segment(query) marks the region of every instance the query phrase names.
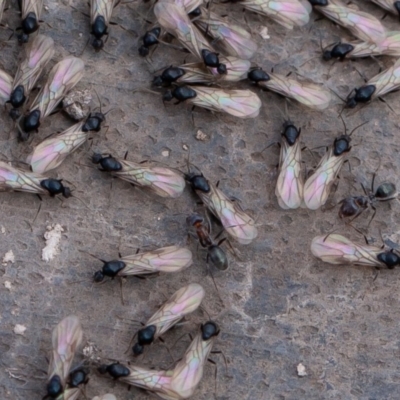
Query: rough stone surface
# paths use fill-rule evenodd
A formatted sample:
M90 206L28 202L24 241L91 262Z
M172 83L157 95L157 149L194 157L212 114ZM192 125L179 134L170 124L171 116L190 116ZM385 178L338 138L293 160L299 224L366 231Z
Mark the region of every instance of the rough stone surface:
M185 333L195 334L198 324L210 317L218 322L222 331L214 349L224 352L228 368L219 354L211 356L218 363L217 381L213 364L206 365L204 377L193 399L201 400L394 399L399 399L400 369L399 360L400 270L374 270L370 268L326 265L314 259L308 250L312 237L335 230L361 242L363 238L337 218L337 209L281 211L273 194L280 149L268 145L279 140L285 111L285 100L275 94L254 88L264 102L258 119L242 120L180 105L164 104L159 96L134 90L149 87L155 70L190 59L188 55L171 48L159 47L148 61L138 56L138 39L149 26L142 17L152 20L148 4L132 2L118 6L112 19L126 29L112 24L104 52L95 53L90 45L85 48L90 31L87 2L45 1L48 9L43 12L41 32L55 38L57 60L70 54L82 57L86 63L85 75L76 90L96 90L107 113L107 128L93 135L91 148L87 143L50 176L62 178L74 189L74 197L61 201L20 193L0 194L1 255L13 248L16 263L0 266L1 287L0 326L0 398L15 400L43 398L52 330L63 317L74 313L81 318L86 341L97 350L96 358L136 362L149 367L165 368L174 363L165 346L158 342L146 349L145 356L135 360L125 352L139 321L146 321L166 298L187 283L199 282L207 289L203 309L188 317L189 323L167 333L164 340L175 360L180 358L190 340ZM177 200L165 200L153 197L91 167L88 159L93 150L122 157L128 149L132 161L154 160L185 170L187 157L226 193L242 200L243 207L258 217L259 239L249 246L233 245L239 257L230 256L230 270L223 272L212 270L218 289L218 294L207 271L204 252L198 252L193 266L182 273L145 280L129 279L123 284L125 306L120 301L120 286L117 280L97 286L92 283L92 274L103 265L87 252L108 260L135 252L137 248L148 249L187 242L186 216L200 207L189 189ZM344 30L313 12L309 26L289 31L271 21L242 10L238 3L215 7L218 11L249 27L260 46L253 63L283 74L292 72L325 84L344 99L353 88L363 84L359 72L369 78L395 61L389 58L351 62L323 63L319 46L352 37ZM362 193L359 180L368 186L373 171L380 165L376 182L391 180L399 184L400 161L399 120L400 95L394 92L385 97L387 104L379 102L342 114L349 130L367 121L354 135L349 169L345 164L332 206L346 195ZM345 132L338 115L343 105L337 96L334 105L324 112L307 110L295 104L288 104L289 117L302 128L303 158L309 170L336 136ZM46 119L30 144L18 144L8 114L1 110L2 132L1 153L3 158L24 160L34 145L52 133L64 130L73 124L61 112ZM380 231L395 244L399 244L400 205L397 201L380 204L367 234L380 243ZM148 399L150 395L92 373L86 392L87 399L111 391L119 400ZM1 68L14 75L21 52L15 37L8 41L9 31L0 28ZM40 260L46 226L57 223L64 228L59 254L49 263ZM12 29L21 25L13 1L2 17ZM369 2L354 0L356 4L380 18L385 13ZM389 30L399 30L398 20L390 15L382 21ZM364 230L372 213L367 212L353 223ZM307 367L307 376L299 378L295 367L301 362ZM269 39L262 39L255 27L268 26ZM210 139L202 142L195 138L199 129L208 134ZM23 336L13 334L17 324L27 327ZM195 254L198 246L193 240L188 244ZM31 228L31 224L41 203L41 211ZM4 289L5 282L11 282L12 290ZM244 81L234 87L249 87ZM161 155L168 148L169 158Z

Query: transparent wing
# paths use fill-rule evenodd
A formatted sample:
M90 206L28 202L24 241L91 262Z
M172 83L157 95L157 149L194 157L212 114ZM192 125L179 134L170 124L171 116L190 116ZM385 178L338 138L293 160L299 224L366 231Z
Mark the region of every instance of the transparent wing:
M303 181L301 161L301 148L299 139L292 147L284 139L281 144L280 163L280 170L275 191L280 207L284 209L295 209L301 206L303 199L304 181Z
M1 22L4 9L5 4L5 0L0 0L0 22Z
M152 392L163 398L167 399L180 400L180 397L172 397L176 394L170 389L171 377L172 373L169 371L159 371L140 367L131 365L127 368L130 370L130 375L123 377L118 378L119 381L124 382L130 385L138 387ZM165 396L172 396L170 397L163 397Z
M271 80L259 82L259 85L263 86L284 96L294 99L302 104L314 109L322 110L327 108L331 101L331 95L329 91L322 86L313 83L305 82L301 82L291 78L273 73L269 74Z
M307 208L314 210L318 209L325 204L329 196L333 184L345 160L345 154L339 156L335 156L332 149L330 149L321 160L319 165L312 175L306 180L304 187L304 202Z
M185 47L195 56L200 60L202 60L201 50L206 49L214 51L210 45L190 20L184 8L171 1L163 0L164 1L157 2L154 7L154 13L160 25L169 33L176 37L181 44Z
M327 236L318 236L313 239L311 245L311 251L314 256L329 264L349 264L365 266L384 266L377 260L377 255L382 252L382 249L376 246L362 245L355 244L350 240L343 236L338 234L331 234Z
M125 268L120 273L124 275L135 275L148 274L158 272L176 272L184 269L190 266L193 261L192 253L189 249L176 246L169 246L149 252L136 254L131 256L123 257L121 260L127 264Z
M397 10L394 5L395 4L395 0L370 0L374 3L386 10L392 13L397 15L399 14Z
M190 13L203 4L203 0L174 0L175 4L179 5L179 6L184 8L187 14L189 14Z
M52 38L39 34L28 45L26 53L26 58L23 60L18 69L13 84L13 89L21 85L24 87L25 97L31 91L41 74L44 68L54 55L54 42Z
M113 173L113 175L118 177L140 187L146 188L150 190L154 193L162 197L178 198L182 194L185 187L185 180L181 175L171 169L163 167L154 167L123 160L119 160L122 166L122 170Z
M380 54L391 56L400 56L400 31L390 31L392 32L388 32L386 37L383 41L379 43L378 48L380 52Z
M182 319L186 315L191 313L199 307L204 297L205 293L203 287L197 284L190 284L180 289L172 295L170 299L160 307L160 309L147 321L146 326L154 325L157 327L155 337L159 337Z
M0 191L18 191L39 194L46 194L47 192L40 185L40 181L47 178L33 173L23 171L19 169L13 167L4 162L0 162Z
M202 334L200 332L193 340L186 351L183 357L174 368L170 386L181 398L187 398L191 397L202 378L205 364L211 351L217 336L214 336L205 342L202 338Z
M38 20L40 19L43 7L43 0L22 0L21 7L21 13L22 19L25 19L27 15L31 12L35 14Z
M302 2L298 0L246 0L239 3L247 9L260 14L270 17L283 26L288 29L293 29L294 26L305 26L309 21L309 15L311 11L311 6L307 3Z
M46 83L35 99L30 109L32 110L39 109L41 113L41 118L43 118L51 113L58 104L69 91L79 82L83 75L84 69L84 62L80 59L72 56L64 59L54 66L50 73Z
M203 63L192 63L183 65L179 67L185 71L185 74L177 80L177 82L184 83L210 83L212 82L217 83L222 81L227 82L234 82L246 79L251 66L249 61L230 56L229 57L219 56L220 62L225 64L227 68L227 73L222 75L212 68L206 68Z
M53 137L46 139L34 148L33 152L28 156L27 161L31 166L32 172L42 173L57 168L65 159L69 155L79 148L84 143L85 143L88 137L88 133L81 131L84 123L80 122L63 132Z
M13 80L13 78L8 74L4 71L0 69L0 102L3 104L8 101L9 101L12 90Z
M232 56L247 60L253 57L257 49L257 44L253 41L249 32L237 25L229 23L213 12L209 12L206 8L202 8L202 13L200 18L195 20L195 24L204 32L216 40L216 44L228 54Z
M52 338L52 354L49 365L48 376L49 381L55 375L59 376L64 386L68 377L75 353L82 342L83 334L79 318L75 316L70 316L63 319L56 327L53 331Z
M63 394L58 397L57 400L78 400L79 396L82 395L82 390L79 388L69 388L65 390Z
M91 24L93 24L98 16L100 16L104 17L106 24L108 25L110 21L112 14L114 8L119 1L120 0L91 0L90 4L91 6Z
M385 39L386 35L385 29L379 20L370 14L347 7L341 0L329 0L328 6L316 6L315 8L324 15L340 25L350 30L354 36L364 41L378 43Z
M256 94L249 90L226 90L208 87L193 86L192 89L196 91L197 96L186 101L195 105L214 111L221 112L225 112L236 117L243 118L254 118L258 116L261 105L261 101Z
M257 237L258 233L254 220L241 209L238 203L232 201L219 189L213 184L209 182L210 192L206 193L198 191L197 193L206 206L221 222L224 228L231 237L242 244L249 244Z
M373 78L368 81L365 85L375 85L376 89L371 98L376 98L399 88L400 86L400 60L398 60L392 67L382 72Z
M117 398L112 394L104 394L106 395L98 396L95 397L91 400L117 400Z

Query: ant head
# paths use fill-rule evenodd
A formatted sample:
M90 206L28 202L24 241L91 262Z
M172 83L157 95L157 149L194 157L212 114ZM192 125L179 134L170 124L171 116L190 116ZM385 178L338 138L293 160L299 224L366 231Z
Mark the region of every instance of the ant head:
M220 331L218 326L215 322L211 321L207 321L206 323L201 325L202 338L205 342L213 337L218 335Z
M104 48L104 43L102 39L95 38L92 43L92 45L95 50L95 51L99 51Z

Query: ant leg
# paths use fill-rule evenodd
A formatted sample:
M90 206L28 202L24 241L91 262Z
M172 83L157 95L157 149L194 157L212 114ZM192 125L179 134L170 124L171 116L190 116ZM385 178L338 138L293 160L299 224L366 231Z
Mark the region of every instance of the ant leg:
M375 216L376 212L376 208L371 204L371 208L374 210L373 213L373 214L367 226L367 230L368 229L371 223Z

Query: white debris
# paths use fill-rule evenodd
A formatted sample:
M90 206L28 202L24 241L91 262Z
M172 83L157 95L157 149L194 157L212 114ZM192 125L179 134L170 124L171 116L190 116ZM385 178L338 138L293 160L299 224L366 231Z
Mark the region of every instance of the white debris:
M201 130L199 129L196 134L195 138L200 141L206 141L208 138L207 134L206 134Z
M14 333L18 335L23 335L27 328L24 325L16 324L14 328Z
M305 366L301 363L300 362L297 366L297 373L299 377L302 377L307 376L306 370Z
M56 225L47 226L47 230L44 235L46 241L46 245L42 251L42 260L48 262L54 258L58 254L59 250L59 245L61 238L62 233L64 230L60 224L54 224Z
M117 400L115 396L112 394L106 394L102 396L96 396L91 400Z
M183 144L182 146L183 150L187 151L189 148L186 144Z
M14 263L15 262L15 258L14 254L12 250L9 250L5 255L3 258L2 263L3 265L7 265L8 262Z
M77 121L81 120L89 114L90 110L90 104L92 100L92 96L89 90L85 89L86 90L78 90L71 92L64 98L63 103L63 107L65 112L73 119Z
M1 226L1 233L4 234L6 233L6 230L4 226Z
M13 289L12 288L12 286L11 282L7 281L5 281L4 284L5 288L9 290Z
M264 26L265 27L261 27L260 31L259 29L260 35L264 40L269 39L270 39L270 37L268 33L268 27Z
M163 150L161 154L163 155L161 156L168 157L169 157L170 151L168 150Z

